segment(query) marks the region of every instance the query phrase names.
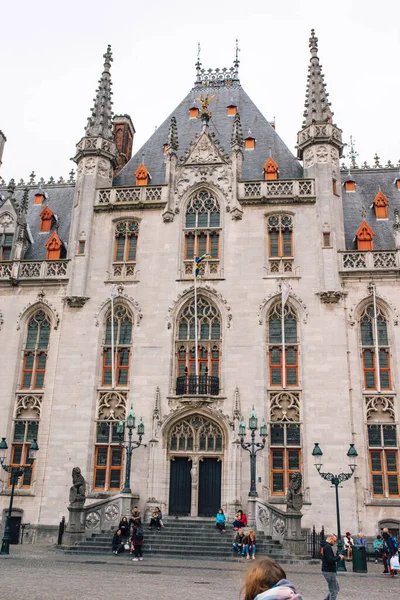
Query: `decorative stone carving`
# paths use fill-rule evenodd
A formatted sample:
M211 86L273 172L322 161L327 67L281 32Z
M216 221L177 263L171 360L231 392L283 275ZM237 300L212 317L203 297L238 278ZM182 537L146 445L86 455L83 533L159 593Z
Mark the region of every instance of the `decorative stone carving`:
M284 519L280 517L274 516L272 524L273 532L280 538L284 536L286 532L286 525Z
M98 165L98 174L102 177L107 177L108 179L109 171L109 165L105 160L101 160ZM106 142L107 144L109 143L107 142Z
M0 227L5 229L6 228L10 228L10 229L14 227L15 222L12 216L8 213L5 213L0 216Z
M396 308L393 303L380 293L379 292L379 297L377 294L378 307L379 309L379 300L381 300L392 310L393 316L393 325L398 327L399 321L399 314ZM364 298L358 305L354 305L350 308L349 313L349 322L351 326L355 326L357 316L358 315L360 304L363 308L366 301ZM372 303L372 296L369 296L369 302Z
M45 293L43 289L38 293L36 301L28 304L22 309L18 316L17 325L17 330L19 330L21 326L21 321L24 314L27 310L36 305L40 308L39 304L43 304L49 308L51 312L53 317L54 329L56 330L58 327L60 322L60 318L57 311L53 305L45 298Z
M258 530L269 527L270 520L269 513L267 509L259 505L258 504L257 521L257 528ZM260 523L261 527L259 525Z
M108 420L113 421L121 419L125 420L127 401L127 392L110 391L105 392L99 392L98 405L98 420Z
M300 419L300 392L290 392L284 391L282 392L270 392L270 420L276 422L298 422Z
M84 478L79 467L74 467L72 471L72 478L73 484L70 489L69 500L70 506L83 506L85 502L86 498L86 483Z
M128 304L133 308L135 312L136 322L136 326L139 327L143 314L141 308L139 304L135 299L124 292L124 286L121 282L117 287L117 297L123 298L128 301ZM110 299L108 298L102 302L95 316L95 325L98 326L100 322L99 319L100 314L105 307L110 304Z
M120 513L119 514L119 509L118 505L116 503L109 505L105 510L105 519L110 522L113 521L117 521Z
M314 162L314 152L313 148L310 147L309 149L308 147L304 153L304 167L307 168L311 167Z
M287 512L300 512L303 504L303 496L301 492L302 482L302 476L301 472L297 471L292 473L290 477L289 485L286 500Z
M329 154L328 147L324 145L321 145L317 146L315 154L317 162L320 163L327 163L328 161Z
M85 527L88 529L94 529L98 527L100 523L100 515L98 511L92 511L86 516L85 523Z
M380 422L384 421L389 422L395 422L395 415L394 396L366 396L365 400L366 402L366 412L367 420L371 422L375 421Z
M199 163L203 164L212 163L221 163L225 162L223 157L219 150L211 139L208 133L203 132L193 146L185 162L187 164Z
M74 308L82 308L84 305L89 299L89 297L79 296L68 296L63 299L64 303L65 301L69 307Z
M347 293L342 291L336 290L338 291L325 291L316 293L316 295L320 297L321 302L327 304L338 303L341 299L347 295Z
M230 306L220 292L208 285L198 285L198 293L205 291L205 296L209 297L212 301L216 297L224 307L227 312L226 327L229 328L232 319L232 315ZM194 286L189 286L191 287L185 289L182 293L178 295L176 299L173 303L168 309L167 318L166 316L167 323L167 327L169 330L172 326L173 316L175 312L178 304L183 304L183 299L186 299L194 293Z
M264 322L265 314L267 312L267 308L274 302L274 299L281 299L281 291L279 288L277 292L272 292L267 296L263 300L259 306L258 317L258 321L261 326ZM302 299L296 294L291 290L290 292L289 301L292 300L296 308L298 308L301 310L302 318L303 323L306 324L308 319L308 310L306 305Z
M27 418L32 417L36 419L40 419L41 414L42 396L41 394L24 394L20 395L17 395L15 411L15 418Z

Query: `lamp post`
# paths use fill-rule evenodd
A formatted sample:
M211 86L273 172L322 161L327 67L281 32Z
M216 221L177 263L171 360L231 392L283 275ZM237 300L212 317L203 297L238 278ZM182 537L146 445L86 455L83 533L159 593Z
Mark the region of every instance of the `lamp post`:
M11 519L14 495L15 486L19 478L24 474L24 466L17 466L5 465L4 462L8 447L6 442L6 438L2 438L0 445L0 463L2 467L6 472L10 473L11 491L9 507L0 554L5 555L9 554ZM36 438L34 439L29 448L28 457L28 461L32 464L36 457L36 453L39 449Z
M256 454L265 447L265 444L268 433L267 425L265 423L263 419L260 429L260 435L262 439L262 442L255 442L255 433L258 428L258 418L254 410L254 405L253 405L249 420L249 428L251 431L251 442L245 442L244 439L246 435L246 425L243 419L239 425L239 435L241 447L249 452L250 456L250 473L251 479L250 486L249 497L257 497L256 482Z
M343 544L341 535L340 516L338 487L341 483L348 480L353 476L357 463L358 454L353 444L351 444L347 454L349 461L349 467L351 471L350 473L341 473L337 475L333 475L332 473L325 473L321 472L322 464L322 459L323 453L318 443L315 444L312 454L315 466L319 474L323 479L331 482L335 488L336 507L337 527L337 533L338 537L337 542L337 551L340 556L343 552ZM337 571L347 571L344 560L340 559L337 564Z
M117 432L120 437L119 445L125 449L126 453L126 466L124 486L121 493L131 493L130 482L131 458L133 450L141 446L146 447L146 444L141 443L145 428L141 416L139 423L136 428L135 422L136 418L133 410L133 406L132 404L126 420L126 426L128 429L128 442L124 443L124 439L125 424L123 420L120 420L117 426ZM132 433L133 429L137 429L138 441L132 441Z

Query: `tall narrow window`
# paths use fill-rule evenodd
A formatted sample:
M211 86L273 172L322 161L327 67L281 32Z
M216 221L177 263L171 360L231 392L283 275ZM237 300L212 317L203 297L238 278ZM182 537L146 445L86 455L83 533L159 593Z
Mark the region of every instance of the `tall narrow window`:
M93 488L97 490L120 490L122 482L122 449L119 445L120 437L117 432L117 428L118 422L112 422L98 421L96 427L96 438L94 468Z
M281 304L278 303L274 305L269 314L268 321L268 341L270 380L270 385L275 387L290 386L299 386L298 369L298 351L297 328L297 317L290 305L286 304L284 308L284 344L282 338L282 313ZM283 378L283 368L285 368L285 378Z
M300 418L300 399L299 392L270 392L270 434L269 438L270 450L270 489L272 495L285 495L288 487L291 475L295 472L302 470L301 459L301 427L299 422Z
M23 365L21 385L21 389L43 389L47 359L47 351L50 333L50 321L44 310L40 310L29 320L23 359Z
M400 497L399 486L399 474L398 453L397 430L396 425L386 424L373 424L368 426L368 436L372 493L376 497Z
M137 248L139 228L138 222L129 220L117 223L115 230L115 238L113 263L113 277L134 277L137 255Z
M114 360L115 378L115 385L125 387L129 385L129 372L132 335L133 318L131 313L128 308L121 304L114 305L114 312L113 319L110 310L106 318L105 335L103 349L102 386L112 386L112 365ZM112 349L112 336L111 321L113 320L114 338L114 346Z
M34 461L28 457L30 445L34 440L38 438L38 421L16 420L14 423L14 430L12 447L11 452L11 466L14 467L24 466L24 473L17 485L21 488L28 488L32 485L33 477ZM8 486L11 487L11 478L9 478Z
M204 261L200 264L200 274L204 277L214 277L220 275L220 207L218 202L214 196L207 190L200 191L189 201L186 212L185 221L184 270L185 276L189 277L193 277L193 264L194 258L205 254L209 254L211 258Z
M11 260L14 234L15 226L15 222L12 216L8 213L3 213L0 217L0 261L7 261Z
M268 218L268 253L269 261L268 270L270 274L277 273L289 273L293 271L293 260L294 256L293 241L293 218L289 215L273 215Z
M219 395L219 370L221 346L221 319L218 311L206 297L198 296L197 301L198 331L198 353L197 357L199 377L196 376L195 328L194 311L194 304L193 300L184 307L178 318L176 349L177 367L177 378L176 391L177 395L190 394L204 394Z
M379 306L377 306L376 327L378 336L376 341L375 333L374 312L374 305L368 305L363 311L360 322L363 368L364 374L364 390L377 390L380 383L380 389L388 390L392 388L390 368L390 352L387 328L387 320ZM375 353L378 352L378 361ZM379 370L379 382L378 379L378 368Z

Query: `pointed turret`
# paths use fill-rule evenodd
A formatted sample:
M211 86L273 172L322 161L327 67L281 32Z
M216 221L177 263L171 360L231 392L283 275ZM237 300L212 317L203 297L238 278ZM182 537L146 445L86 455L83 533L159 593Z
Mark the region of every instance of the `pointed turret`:
M167 147L167 152L171 153L172 152L176 152L178 149L178 136L176 118L175 116L172 116L169 129L166 143Z
M240 116L238 112L236 112L234 119L231 138L231 147L233 151L242 151L243 147L243 134L241 121Z
M112 95L111 87L112 85L110 71L112 59L111 47L109 44L106 52L103 56L105 60L103 73L99 81L99 86L96 92L96 97L94 100L94 105L91 116L88 119L88 123L85 130L87 137L96 137L101 136L102 138L111 140L113 138L112 125L112 116L113 116L111 95Z
M314 29L312 29L309 44L311 55L308 71L303 128L298 134L298 159L304 159L305 168L309 167L316 162L326 162L325 152L320 148L319 152L319 156L314 156L315 153L311 151L304 152L307 147L326 143L336 148L339 152L339 157L342 156L343 143L342 142L342 132L337 126L332 123L333 112L331 110L331 104L328 100L329 95L326 90L326 85L324 81L324 77L318 55L318 39L315 35Z

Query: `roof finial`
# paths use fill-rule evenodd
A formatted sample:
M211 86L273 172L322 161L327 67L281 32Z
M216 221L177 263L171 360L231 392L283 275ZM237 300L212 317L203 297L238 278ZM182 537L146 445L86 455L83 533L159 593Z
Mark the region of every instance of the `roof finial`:
M350 163L350 167L357 170L358 166L356 160L358 153L355 149L355 140L351 134L350 136L349 153Z
M238 69L240 61L239 60L239 55L240 49L238 45L238 40L236 37L235 52L235 58L234 63L233 63L236 70Z
M313 28L311 31L311 36L309 39L309 45L312 56L313 56L317 57L318 47L318 39L315 35L315 31Z
M332 123L332 118L333 114L330 108L330 104L326 90L326 85L324 81L324 77L317 53L318 51L318 39L315 35L315 32L312 28L309 40L309 45L311 53L311 57L308 72L304 118L303 126L308 126L314 123L322 124L323 123Z
M94 107L92 108L91 115L88 119L88 123L86 127L86 136L91 137L101 137L111 140L113 137L111 120L113 115L111 97L112 93L111 89L112 81L111 83L110 69L112 60L111 47L109 44L106 52L103 56L105 61L104 68L99 84L94 101Z

